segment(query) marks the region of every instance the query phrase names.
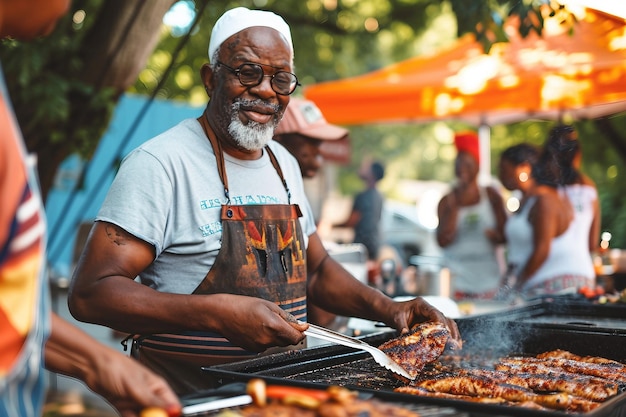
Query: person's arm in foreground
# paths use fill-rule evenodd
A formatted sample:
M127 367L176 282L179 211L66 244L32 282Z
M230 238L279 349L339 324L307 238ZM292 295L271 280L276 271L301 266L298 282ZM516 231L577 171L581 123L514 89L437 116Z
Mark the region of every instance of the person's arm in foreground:
M337 262L329 256L318 235L315 233L310 236L307 251L307 260L310 278L307 295L317 304L327 310L340 315L379 321L405 334L412 326L427 321L438 321L446 324L453 338L460 342L460 335L455 322L451 319L447 318L438 310L419 297L405 302L395 302L380 291L362 283L355 278Z
M88 387L111 403L124 417L138 416L142 409L150 407L157 407L167 410L170 416L179 415L181 410L180 402L165 380L155 374L133 359L97 341L77 327L53 313L52 318L52 332L45 346L45 365L48 370L65 375L77 378L85 382Z
M160 292L134 281L135 277L153 261L155 255L153 246L113 224L98 221L94 225L73 276L69 296L69 304L72 315L81 321L99 324L132 334L145 334L190 331L213 331L221 334L235 344L249 350L261 352L269 347L296 344L304 338L302 331L306 329L306 324L289 323L290 316L276 304L259 298L228 294L192 295Z

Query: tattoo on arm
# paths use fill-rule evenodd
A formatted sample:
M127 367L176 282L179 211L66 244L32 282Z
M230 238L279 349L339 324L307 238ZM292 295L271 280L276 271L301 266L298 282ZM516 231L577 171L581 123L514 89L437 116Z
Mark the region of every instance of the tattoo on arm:
M119 246L125 245L129 239L130 234L123 229L115 225L107 225L105 229L108 237L113 243Z

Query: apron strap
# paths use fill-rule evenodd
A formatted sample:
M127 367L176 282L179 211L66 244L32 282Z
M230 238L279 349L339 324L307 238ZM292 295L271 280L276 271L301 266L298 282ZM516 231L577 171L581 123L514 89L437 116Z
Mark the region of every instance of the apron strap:
M226 200L226 206L231 204L228 186L228 182L226 173L225 162L223 156L223 152L221 146L208 122L207 118L204 113L203 115L197 118L203 129L212 146L214 153L216 157L216 161L218 169L218 173L224 187L224 193Z
M284 177L282 170L279 165L274 153L272 152L268 145L264 148L267 152L272 164L276 170L282 182L284 187L287 194L288 202L288 204L291 204L291 194L287 183Z

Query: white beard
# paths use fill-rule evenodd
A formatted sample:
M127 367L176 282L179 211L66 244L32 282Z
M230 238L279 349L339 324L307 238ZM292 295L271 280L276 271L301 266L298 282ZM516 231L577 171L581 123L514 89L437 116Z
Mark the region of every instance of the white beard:
M274 117L269 123L263 124L254 121L250 121L246 124L242 123L238 116L238 111L241 104L237 102L232 105L231 120L228 129L229 132L237 144L243 148L250 151L254 151L262 149L267 145L274 135L274 131L278 123Z

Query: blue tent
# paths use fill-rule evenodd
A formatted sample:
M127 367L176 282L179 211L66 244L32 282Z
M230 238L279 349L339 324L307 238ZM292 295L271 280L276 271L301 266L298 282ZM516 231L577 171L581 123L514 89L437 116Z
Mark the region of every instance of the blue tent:
M102 203L122 158L138 145L169 128L186 118L195 118L202 114L204 107L195 107L184 103L160 100L150 101L147 97L126 95L120 101L117 106L107 132L103 136L92 159L86 161L75 155L68 158L61 165L46 201L46 212L48 223L48 264L53 274L66 277L71 274L73 266L73 254L77 233L81 224L92 222Z

